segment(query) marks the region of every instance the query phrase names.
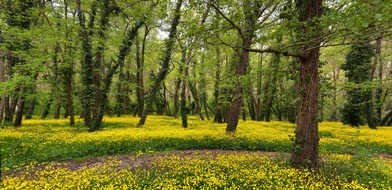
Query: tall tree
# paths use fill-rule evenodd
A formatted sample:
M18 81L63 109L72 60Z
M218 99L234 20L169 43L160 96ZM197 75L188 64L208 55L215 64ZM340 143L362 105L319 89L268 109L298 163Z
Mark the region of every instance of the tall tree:
M346 63L341 68L347 72L345 74L348 80L349 84L346 97L347 101L342 111L343 117L343 123L348 124L352 126L358 126L364 124L364 119L366 119L370 128L377 128L373 118L373 109L371 105L372 93L371 89L367 83L365 82L369 82L369 76L372 70L371 59L373 56L373 46L369 43L363 43L359 44L356 44L352 46L351 50L346 57Z
M180 19L180 11L183 0L177 0L174 12L174 17L172 21L169 33L169 36L165 43L165 53L163 59L161 60L160 67L159 71L155 79L146 96L146 107L144 110L140 120L138 124L138 126L140 126L144 125L148 114L152 108L152 103L153 105L154 98L156 98L158 90L162 83L166 77L169 69L169 64L171 57L177 31L177 27L179 23Z
M78 17L80 28L80 36L82 43L83 60L82 61L82 82L83 86L82 99L82 105L84 113L84 122L86 127L91 131L93 131L92 122L92 108L94 101L93 102L94 96L94 90L93 88L94 82L93 78L94 74L94 70L93 55L92 50L91 37L88 30L86 26L86 22L85 15L81 8L81 0L76 0L76 10ZM90 20L91 23L94 22Z
M318 74L320 47L321 42L319 38L321 31L317 18L321 18L322 12L323 0L296 0L296 5L299 15L299 20L303 22L299 31L299 40L304 43L300 59L300 77L298 86L300 87L301 101L296 123L297 123L295 134L294 149L291 155L291 165L296 168L301 167L315 168L319 167L319 162L318 147L319 143L318 130L318 121L317 117L318 111L318 93L319 89L318 80Z

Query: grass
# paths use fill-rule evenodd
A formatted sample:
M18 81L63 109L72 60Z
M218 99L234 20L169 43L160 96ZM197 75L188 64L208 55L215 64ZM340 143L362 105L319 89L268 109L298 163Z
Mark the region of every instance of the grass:
M324 159L322 172L315 176L306 173L311 171L297 171L288 167L286 163L252 155L235 155L231 156L221 155L214 159L197 157L183 161L173 157L156 161L154 167L149 169L113 171L109 176L102 168L84 168L78 172L86 172L84 179L94 178L102 179L93 184L88 183L91 189L95 185L104 186L109 189L113 184L122 185L126 184L129 188L136 189L144 187L148 189L170 184L175 185L176 189L199 188L215 189L226 188L242 189L246 184L251 189L251 184L258 188L263 184L268 184L285 189L299 189L309 187L315 189L335 187L331 189L381 188L392 187L392 168L386 161L377 155L382 154L392 155L392 128L382 127L376 130L371 130L366 127L354 128L335 122L324 122L319 125L320 147L320 152ZM250 150L284 152L290 152L291 148L290 136L294 135L295 125L285 122L268 122L240 121L236 135L232 136L225 135L225 125L213 123L212 121L201 121L194 117L189 118L189 128L185 129L181 127L181 120L165 116L149 116L145 126L141 128L136 127L139 118L127 116L119 118L106 118L103 130L91 134L83 127L82 121L77 121L77 127L68 127L68 120L25 120L22 128L5 127L0 130L1 154L1 172L13 171L43 163L55 161L82 160L92 157L127 154L139 155L148 152L157 152L175 150L195 150L210 149L233 150ZM37 173L37 180L22 180L18 178L6 178L3 182L2 187L19 187L25 183L30 187L45 189L37 184L47 180L44 174ZM60 180L65 184L74 183L75 171L67 171L63 169L48 169L41 172L52 172L54 177L53 181ZM196 171L194 164L204 166L199 173L185 172L175 169L182 165L190 171ZM208 180L215 179L204 175L206 168L218 181L213 183ZM231 167L233 171L227 171L224 160L237 165ZM278 179L266 179L262 175L274 176ZM100 167L109 167L111 163L103 163ZM74 187L84 188L82 183ZM226 179L230 182L218 182ZM111 175L113 179L105 179Z

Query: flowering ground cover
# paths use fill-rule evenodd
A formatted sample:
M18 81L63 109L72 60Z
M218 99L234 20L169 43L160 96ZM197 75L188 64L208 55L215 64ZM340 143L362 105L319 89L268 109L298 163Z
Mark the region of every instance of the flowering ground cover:
M384 127L374 130L365 127L355 128L344 126L340 123L324 122L319 125L321 162L322 168L317 172L305 170L296 170L289 167L287 156L291 148L291 137L294 133L294 124L283 122L268 122L241 121L235 136L225 136L225 125L213 123L212 121L201 121L194 117L189 118L190 127L186 129L181 127L181 120L163 116L149 116L146 125L141 128L136 127L138 118L137 117L105 118L105 128L101 131L90 133L82 127L81 121L74 127L69 127L66 120L27 120L22 128L5 127L0 130L2 183L0 187L7 189L20 189L24 188L37 189L98 189L102 188L109 189L129 188L134 189L272 189L387 189L392 187L392 167L388 158L392 153L392 128ZM189 156L173 155L154 155L161 151L169 152L175 150L204 150L206 149L223 151L222 153L198 152ZM109 158L95 163L76 168L63 166L75 161L80 163L91 158L113 156ZM130 155L127 162L112 155ZM247 153L224 152L223 150L247 150ZM144 162L129 162L130 159L136 161L142 158L154 158ZM271 156L261 152L279 152Z

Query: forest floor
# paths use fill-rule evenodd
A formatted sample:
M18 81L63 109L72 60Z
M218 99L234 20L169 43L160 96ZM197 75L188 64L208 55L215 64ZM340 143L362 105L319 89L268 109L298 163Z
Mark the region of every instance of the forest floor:
M266 156L270 158L276 158L289 159L289 153L273 152L257 151L235 150L209 150L179 150L160 152L154 152L137 155L133 154L125 155L109 156L95 157L84 159L79 161L75 160L70 161L56 162L50 163L56 166L53 168L66 168L72 171L76 171L86 167L89 168L97 166L111 160L119 161L120 163L118 170L125 169L149 169L152 163L156 160L160 158L175 156L182 158L187 157L194 157L199 156L209 158L216 158L217 155L244 154L255 154L258 156ZM26 172L25 168L18 170L8 171L1 174L1 178L8 176L9 177L17 177ZM44 170L49 164L43 164L35 166L34 171ZM386 155L391 157L391 165L392 163L392 156Z
M265 156L274 159L280 159L289 160L290 156L290 153L274 152L257 151L235 150L212 150L208 149L206 150L179 150L160 152L155 152L147 153L139 155L132 154L126 155L108 156L88 158L83 160L78 161L74 160L70 161L57 162L51 163L57 168L66 168L72 171L76 171L87 167L88 168L97 166L105 163L110 160L114 160L121 163L117 169L119 170L124 169L149 169L152 163L158 159L167 157L176 156L181 158L188 157L197 157L195 156L210 158L215 158L219 155L242 154L253 154L259 156ZM19 176L25 172L25 168L20 170L4 172L1 176L1 178L8 176L9 177L15 177ZM392 155L386 154L379 154L379 156L384 158L386 162L392 166ZM42 164L35 167L34 171L44 170L48 164ZM324 155L322 158L323 159L327 158Z

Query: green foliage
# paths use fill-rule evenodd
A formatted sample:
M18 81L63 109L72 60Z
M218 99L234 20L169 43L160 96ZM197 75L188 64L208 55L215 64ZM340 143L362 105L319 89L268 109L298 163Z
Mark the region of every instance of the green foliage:
M351 83L356 84L352 87L348 86L346 98L347 102L342 110L343 120L342 118L343 123L348 124L352 126L356 126L363 125L364 123L365 110L366 96L369 96L368 91L369 90L362 86L365 84L363 83L369 80L370 72L372 68L371 61L373 54L373 48L371 44L367 43L363 44L357 44L352 46L351 51L347 54L346 59L346 63L342 65L342 69L346 71L345 75Z

